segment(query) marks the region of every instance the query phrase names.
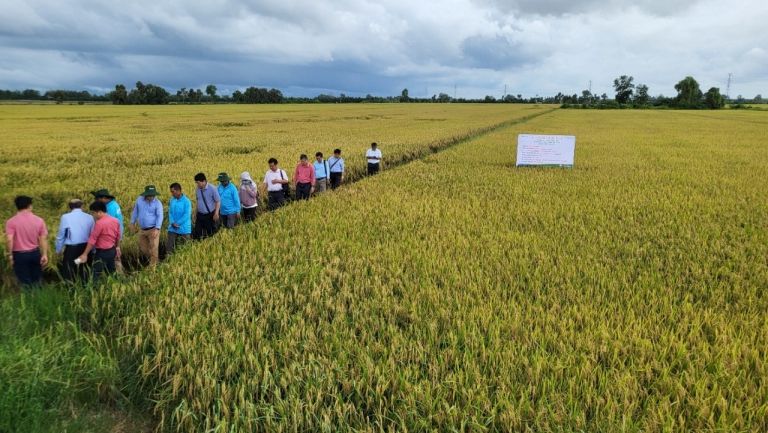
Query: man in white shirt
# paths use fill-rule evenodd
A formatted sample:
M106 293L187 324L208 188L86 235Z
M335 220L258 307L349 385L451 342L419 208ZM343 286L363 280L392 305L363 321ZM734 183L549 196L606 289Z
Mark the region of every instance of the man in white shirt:
M269 169L266 173L264 179L264 184L268 193L268 210L274 210L282 206L286 199L284 192L284 185L289 185L289 179L284 170L278 168L278 161L274 158L270 158L268 162L269 164Z
M382 154L381 150L377 148L377 143L374 142L371 144L371 148L366 151L367 167L367 172L369 176L378 173L380 169L382 158Z

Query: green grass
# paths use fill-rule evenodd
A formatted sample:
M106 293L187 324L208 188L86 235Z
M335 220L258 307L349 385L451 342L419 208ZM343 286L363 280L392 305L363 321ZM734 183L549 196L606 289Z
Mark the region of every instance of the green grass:
M130 425L130 431L142 431L146 428L130 419L144 417L132 414L119 388L121 377L117 361L106 339L97 333L83 331L79 325L69 294L56 287L48 287L28 293L0 299L0 433L109 432Z

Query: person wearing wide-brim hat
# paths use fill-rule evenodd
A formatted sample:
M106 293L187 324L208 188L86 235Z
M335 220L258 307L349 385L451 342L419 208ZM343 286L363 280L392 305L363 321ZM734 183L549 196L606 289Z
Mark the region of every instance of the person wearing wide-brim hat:
M141 254L149 259L149 264L152 268L157 265L159 258L159 248L160 232L163 221L163 205L157 197L158 193L155 185L148 185L136 200L131 217L131 223L135 230L139 231L139 247Z
M219 181L218 192L220 197L221 203L220 209L221 225L226 228L233 228L237 220L240 216L241 204L238 189L231 183L230 178L226 172L218 173L217 180Z
M103 202L106 206L107 214L118 220L120 228L120 240L122 240L124 233L124 221L122 211L120 206L116 200L115 196L106 188L101 188L91 192L97 202L98 201ZM123 272L123 268L121 260L121 250L118 242L116 249L116 254L115 265L117 273L122 274Z

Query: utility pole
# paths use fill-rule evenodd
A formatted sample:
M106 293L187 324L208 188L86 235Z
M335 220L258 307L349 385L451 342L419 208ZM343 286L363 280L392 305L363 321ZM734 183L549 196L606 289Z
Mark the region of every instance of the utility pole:
M505 83L504 89L504 93L502 99L503 101L506 97L507 91L507 86Z
M732 79L732 73L729 73L728 76L726 91L726 100L729 100L730 98L730 91Z
M590 96L592 93L592 80L589 80L588 89Z

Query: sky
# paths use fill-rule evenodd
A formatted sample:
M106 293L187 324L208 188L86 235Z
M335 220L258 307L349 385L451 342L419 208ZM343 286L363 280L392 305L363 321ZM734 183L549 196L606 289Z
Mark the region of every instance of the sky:
M696 77L704 91L715 86L725 93L728 77L732 73L731 96L768 96L768 4L763 0L475 0L420 1L416 0L125 0L0 0L0 89L72 89L103 93L121 82L131 89L136 81L161 85L172 91L182 87L204 89L207 84L216 84L221 95L250 86L277 88L289 96L312 96L322 93L338 95L398 95L406 87L414 98L442 93L469 98L509 94L530 96L580 93L591 84L593 93L613 95L612 79L625 74L650 87L650 95L675 96L674 84L689 75Z

